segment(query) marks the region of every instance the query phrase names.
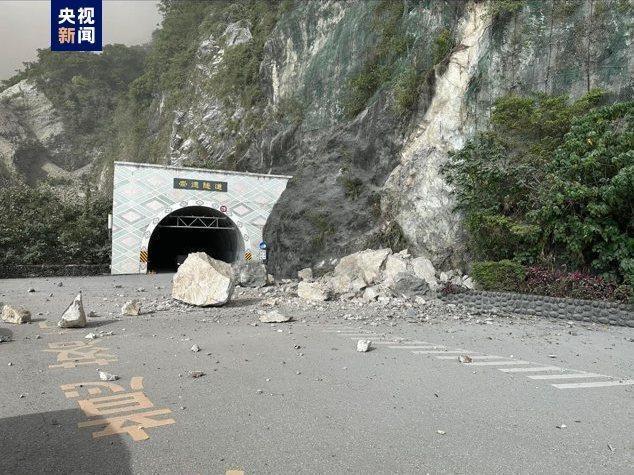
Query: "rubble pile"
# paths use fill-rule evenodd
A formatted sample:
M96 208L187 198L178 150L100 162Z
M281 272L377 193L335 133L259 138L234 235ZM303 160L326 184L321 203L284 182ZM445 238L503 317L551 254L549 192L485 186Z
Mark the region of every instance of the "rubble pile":
M473 289L473 283L469 277L456 270L438 273L429 259L424 257L412 258L406 250L396 253L389 249L365 250L343 257L331 272L314 281L311 268L303 269L298 272L299 283L296 292L302 299L313 301L325 301L330 299L347 300L360 299L366 302L379 301L386 298L394 298L413 299L417 297L434 298L439 290L445 285L450 284L458 288Z

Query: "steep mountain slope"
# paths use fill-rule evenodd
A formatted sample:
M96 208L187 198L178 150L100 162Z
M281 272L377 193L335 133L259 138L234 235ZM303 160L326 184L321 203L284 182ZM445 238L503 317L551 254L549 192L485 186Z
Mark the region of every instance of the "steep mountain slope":
M616 98L632 97L631 25L633 12L628 0L581 0L559 1L513 0L432 2L411 0L289 1L244 0L237 2L162 2L166 21L156 34L143 69L126 78L130 83L104 123L109 137L66 170L71 172L90 162L97 185L108 193L113 159L290 174L294 176L271 216L264 234L271 247L270 271L280 275L366 247L390 246L429 256L441 268L464 264L464 250L459 216L453 212L451 193L440 172L450 152L460 147L475 131L486 127L492 102L502 94L539 92L577 96L599 86ZM14 148L32 136L51 158L65 141L53 145L37 137L37 131L24 126L27 116L42 116L32 108L23 109L5 100L0 117L0 149L4 162L36 181L37 175L15 165L15 151L8 153L8 142ZM1 124L19 124L22 129Z

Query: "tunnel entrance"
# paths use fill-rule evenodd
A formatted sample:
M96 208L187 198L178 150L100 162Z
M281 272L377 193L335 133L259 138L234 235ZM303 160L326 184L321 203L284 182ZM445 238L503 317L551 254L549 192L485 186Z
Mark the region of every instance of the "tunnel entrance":
M193 252L204 252L215 259L221 260L228 263L233 263L239 259L244 249L244 243L238 228L230 218L218 210L202 206L192 206L179 209L164 217L157 225L150 238L148 246L148 272L174 272L189 254Z

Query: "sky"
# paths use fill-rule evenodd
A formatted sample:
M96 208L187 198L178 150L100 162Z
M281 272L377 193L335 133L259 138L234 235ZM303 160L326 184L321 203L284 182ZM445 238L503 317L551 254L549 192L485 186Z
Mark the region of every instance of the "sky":
M0 80L9 78L21 67L23 62L35 59L37 49L50 47L50 0L0 0ZM156 0L103 0L103 44L122 43L129 45L146 43L150 40L152 31L156 29L161 20Z

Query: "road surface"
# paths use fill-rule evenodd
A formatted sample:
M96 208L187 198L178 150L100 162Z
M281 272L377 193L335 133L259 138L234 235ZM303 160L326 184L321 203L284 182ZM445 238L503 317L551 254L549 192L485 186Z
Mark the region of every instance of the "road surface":
M335 302L312 306L277 291L240 290L228 307L203 309L169 305L170 275L78 278L0 280L0 302L29 307L35 321L25 325L0 324L0 333L13 339L0 345L0 473L209 473L443 473L634 473L634 329L533 318L477 318L453 307L438 307L430 318L423 309ZM54 325L80 288L86 310L98 313L87 328L60 330ZM258 312L271 310L262 304L276 294L279 312L294 316L294 323L258 324ZM148 313L135 317L121 317L121 304L133 298L140 299ZM372 339L375 349L366 353L355 352L358 338ZM118 375L120 380L100 384L97 369ZM458 362L460 355L470 356L472 363ZM101 336L93 340L83 338L91 332Z

